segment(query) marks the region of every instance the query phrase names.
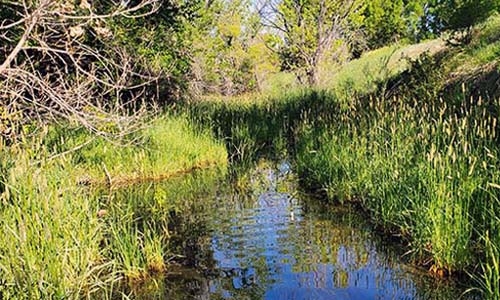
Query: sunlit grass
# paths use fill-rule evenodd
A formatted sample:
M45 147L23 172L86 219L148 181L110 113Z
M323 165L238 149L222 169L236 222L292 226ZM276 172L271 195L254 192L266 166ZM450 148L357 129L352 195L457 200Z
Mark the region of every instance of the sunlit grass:
M444 42L440 39L436 39L413 45L392 45L364 53L359 59L355 59L342 66L334 68L332 66L331 74L324 74L321 85L321 87L333 91L337 98L345 98L349 99L357 94L366 94L375 92L380 85L409 68L408 60L414 60L424 53L432 55L444 48Z
M48 151L52 150L58 153L72 150L80 145L85 145L70 154L69 158L75 166L76 173L104 181L108 179L122 181L160 177L170 172L187 169L196 166L218 164L222 167L226 160L226 153L221 143L211 139L209 131L195 132L188 123L187 119L181 116L164 116L154 120L141 132L125 140L111 142L105 139L92 137L79 129L52 128L44 142L50 145Z
M182 116L166 116L153 121L150 127L130 138L129 143L118 143L91 136L76 128L46 128L25 139L24 143L1 148L0 225L0 296L4 299L28 298L33 299L62 299L113 294L105 292L124 278L132 283L165 269L167 253L165 248L168 232L162 232L161 228L165 228L169 213L180 203L178 199L192 193L179 185L169 187L178 194L163 194L147 199L140 196L120 199L119 203L113 202L114 196L108 192L104 185L95 185L105 191L97 193L88 183L104 181L106 177L131 183L168 174L183 174L208 162L225 170L227 162L226 150L220 142L216 142L208 132L195 131ZM82 181L81 176L91 177L86 181Z
M409 250L415 260L440 276L466 270L481 262L486 266L489 280L494 280L495 268L490 259L479 256L484 251L495 251L495 246L477 247L482 243L476 231L498 235L498 229L493 230L489 221L494 216L498 219L498 210L490 207L489 202L496 201L497 193L491 189L500 176L498 161L497 142L498 121L494 111L500 108L499 101L486 102L479 100L454 106L441 101L433 103L419 103L371 99L367 102L354 100L350 109L338 112L339 123L332 124L327 129L307 131L300 141L297 159L297 168L300 176L309 188L325 191L330 199L342 202L355 200L371 213L374 221L393 234L402 235L409 243Z
M76 186L69 175L72 166L66 162L52 163L36 167L30 167L30 158L23 154L18 153L15 160L16 164L6 177L6 189L1 196L0 222L2 231L0 237L0 267L3 284L0 288L0 293L6 299L23 297L35 299L64 298L76 298L79 293L84 293L90 289L96 275L106 264L97 264L100 260L99 244L101 227L95 214L97 207L93 197L86 191Z
M498 64L498 58L500 54L500 15L497 14L492 16L484 22L473 27L469 32L470 42L455 49L456 54L447 61L445 67L446 72L455 73L459 75L464 73L464 75L477 73L483 68Z

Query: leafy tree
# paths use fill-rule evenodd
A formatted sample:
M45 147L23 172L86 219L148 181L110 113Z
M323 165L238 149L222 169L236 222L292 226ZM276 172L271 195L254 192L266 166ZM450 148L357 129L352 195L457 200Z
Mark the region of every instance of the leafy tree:
M364 24L365 31L368 37L369 43L372 48L381 46L399 38L405 30L405 26L403 16L403 1L401 0L390 1L378 0L373 0L367 2L365 13L366 18Z
M369 48L377 48L395 41L403 39L408 39L412 41L416 40L420 35L420 24L421 20L424 15L424 1L420 0L398 0L392 1L376 0L367 1L366 8L364 12L365 18L363 26Z
M257 14L251 11L251 2L246 0L232 1L215 0L204 12L201 21L193 27L192 71L192 89L199 93L219 93L231 95L259 89L268 73L274 72L276 63L272 53L266 46L264 42L266 36L261 31L260 21Z
M426 26L422 26L423 20L425 20L425 12L427 4L427 0L404 0L404 12L406 28L406 36L410 41L415 42L422 38L426 36L425 27Z
M355 40L359 39L359 30L363 21L363 15L364 1L358 0L336 0L332 1L322 0L285 0L281 1L269 1L265 10L264 22L269 26L277 31L279 35L283 37L283 42L278 49L282 62L283 69L294 71L301 82L307 81L310 85L318 84L318 68L321 62L327 57L334 57L340 54L342 50L348 48Z
M431 31L438 32L449 29L452 30L466 28L483 21L492 14L498 11L500 7L500 0L430 0L428 7L428 12L427 25Z
M146 18L119 18L110 23L114 36L114 43L126 49L138 59L147 62L143 67L158 75L158 80L153 86L159 92L157 99L162 102L178 100L188 88L187 81L190 71L190 51L192 47L191 24L197 24L205 8L203 0L165 0L155 13Z

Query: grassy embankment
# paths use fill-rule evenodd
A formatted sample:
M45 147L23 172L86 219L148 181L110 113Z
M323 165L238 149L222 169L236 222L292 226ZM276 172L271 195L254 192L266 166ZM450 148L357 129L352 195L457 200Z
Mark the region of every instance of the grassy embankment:
M371 93L374 93L384 87L389 79L398 75L410 67L409 61L418 58L421 54L426 53L432 55L444 49L445 43L440 39L435 39L412 45L396 44L371 51L363 54L361 58L350 62L337 68L333 68L332 71L322 83L320 87L333 93L337 99L348 101L354 97Z
M500 18L495 17L473 29L471 43L460 47L448 47L440 39L416 45L387 47L368 53L337 71L326 91L300 91L271 99L252 101L211 101L199 103L191 109L192 119L215 128L216 135L225 139L229 151L244 159L255 155L261 150L272 147L279 152L287 151L296 161L296 167L304 185L310 189L324 193L329 199L341 202L354 201L366 210L378 226L389 234L397 234L408 243L408 256L418 263L427 267L438 276L470 273L480 277L480 288L488 298L499 298L500 210L499 131L498 116L500 105L495 82L491 82L498 72L497 59L500 47L499 37ZM415 62L409 62L405 57L413 59L425 52L429 53Z
M481 275L480 288L487 298L500 299L500 222L500 202L499 121L500 103L498 91L498 56L500 52L500 18L495 17L473 29L471 42L465 46L452 48L434 58L424 58L418 63L412 64L411 70L395 77L370 97L351 97L336 114L338 121L324 128L312 128L299 139L296 161L299 175L310 188L326 191L327 197L341 202L355 201L368 211L375 222L389 233L401 235L408 242L409 254L418 262L429 267L437 275L468 272ZM367 82L361 73L346 71L352 78L346 82ZM369 56L346 67L347 70L371 62Z
M157 119L148 128L134 135L140 143L127 145L115 144L103 139L90 136L84 130L58 127L45 128L22 143L7 147L3 143L0 150L0 297L4 299L28 298L33 299L50 299L79 298L114 290L113 285L123 284L123 278L133 283L142 280L152 272L165 269L165 261L171 254L166 246L168 238L168 213L177 208L174 196L189 188L178 184L144 199L131 197L125 202L116 202L112 188L130 182L171 177L196 169L215 165L226 168L227 155L223 145L215 141L207 132L197 133L188 123L185 117L169 116Z

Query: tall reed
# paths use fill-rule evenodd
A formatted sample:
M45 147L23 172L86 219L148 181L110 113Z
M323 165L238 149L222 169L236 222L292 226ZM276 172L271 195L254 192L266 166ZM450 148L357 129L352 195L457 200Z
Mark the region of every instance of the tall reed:
M497 113L500 109L499 100L468 99L454 104L441 100L430 103L421 103L404 99L380 100L376 98L355 99L347 109L336 112L338 121L323 129L305 130L297 150L297 168L306 185L313 189L325 191L329 198L341 201L356 201L369 211L377 223L390 232L400 234L408 240L413 258L439 274L462 272L477 263L486 261L486 251L493 251L494 247L479 246L485 233L498 235L498 230L492 230L490 220L500 214L489 204L498 200L498 192L492 189L497 185L500 172L498 161L498 124Z
M169 237L163 230L169 219L169 212L180 207L178 198L182 198L179 184L168 187L180 195L165 193L149 198L137 196L120 198L120 202L115 201L114 192L101 184L108 178L112 183L121 178L123 182L136 183L136 179L163 178L162 174L171 175L182 174L200 167L207 163L219 165L224 175L227 154L222 144L214 140L209 133L194 130L182 116L167 116L154 121L151 126L120 144L94 137L78 129L48 127L24 137L24 142L0 148L0 290L0 299L74 299L84 297L112 298L114 294L113 290L123 285L122 279L127 279L129 283L139 281L149 274L163 270L169 253L165 246ZM183 191L184 195L191 194L192 189Z

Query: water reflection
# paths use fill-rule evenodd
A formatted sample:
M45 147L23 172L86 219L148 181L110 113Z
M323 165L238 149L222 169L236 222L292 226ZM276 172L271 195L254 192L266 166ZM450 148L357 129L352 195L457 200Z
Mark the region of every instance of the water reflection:
M178 261L179 266L171 266L166 278L165 298L172 299L422 299L437 298L443 299L458 298L459 291L449 286L436 288L426 282L425 277L419 277L399 262L399 255L376 238L362 217L346 208L327 207L315 199L309 199L299 196L290 166L286 162L274 167L264 163L247 176L244 190L238 192L223 184L216 193L191 200L187 199L189 210L173 216L170 228L172 235L170 247L186 256Z
M226 206L221 202L212 214L218 217L211 218L211 250L220 274L209 282L209 293L216 298L240 298L245 295L251 299L367 299L387 298L400 299L416 297L416 290L412 281L403 271L377 252L374 243L359 228L353 229L352 224L360 220L345 219L341 212L328 218L321 218L306 211L307 200L292 196L290 191L279 192L281 183L286 180L290 167L286 164L280 164L276 172L271 169L258 170L265 179L260 181L265 187L255 199L247 199L252 205L240 205L231 194L233 205Z

